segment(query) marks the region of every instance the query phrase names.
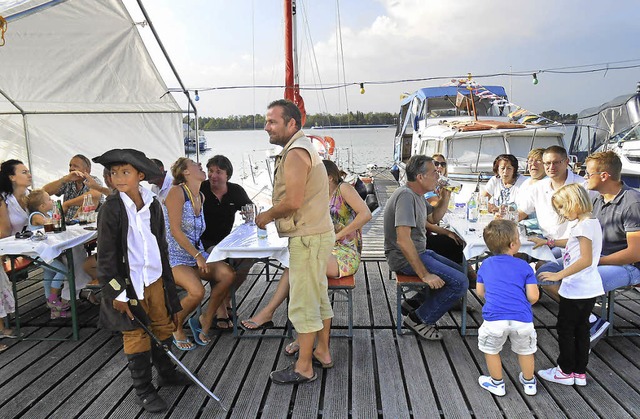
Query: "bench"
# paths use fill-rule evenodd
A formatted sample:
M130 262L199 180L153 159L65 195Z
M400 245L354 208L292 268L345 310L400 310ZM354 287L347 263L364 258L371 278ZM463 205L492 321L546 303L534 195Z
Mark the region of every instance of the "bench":
M334 296L334 302L348 302L348 329L347 333L332 333L331 337L344 337L353 338L353 308L352 291L355 287L355 279L354 274L339 278L328 278L328 293ZM335 298L335 293L345 293L346 299L339 300Z
M406 299L406 292L411 291L419 292L428 287L428 285L421 280L418 276L406 275L396 272L395 273L396 277L397 311L397 318L396 322L397 328L397 334L398 336L403 334L402 329L402 319L403 319L401 307L402 299ZM466 336L467 316L467 294L466 291L462 299L461 330L461 335Z
M614 320L615 315L614 311L616 291L627 291L636 289L636 290L640 291L640 285L636 285L634 286L622 287L608 292L603 296L602 313L602 318L606 320L610 323L609 328L608 326L607 336L640 336L640 332L614 332Z

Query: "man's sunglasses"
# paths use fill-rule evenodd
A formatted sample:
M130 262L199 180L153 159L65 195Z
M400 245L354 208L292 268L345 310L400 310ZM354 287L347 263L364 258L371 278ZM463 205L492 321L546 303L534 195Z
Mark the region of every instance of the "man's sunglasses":
M445 162L434 161L434 165L437 167L446 167L447 165L447 163Z

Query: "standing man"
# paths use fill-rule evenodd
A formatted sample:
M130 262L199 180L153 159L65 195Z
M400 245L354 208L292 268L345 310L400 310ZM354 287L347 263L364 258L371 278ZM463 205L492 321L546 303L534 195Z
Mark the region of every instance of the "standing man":
M309 382L318 378L312 366L312 358L318 359L323 365L332 364L329 348L330 325L333 314L327 291L326 264L335 240L335 236L329 212L329 190L326 170L315 148L301 130L301 114L296 105L288 100L276 100L269 105L266 117L265 130L269 134L270 143L285 147L276 159L272 208L256 216L256 223L261 229L274 220L280 237L289 237L290 264L289 268L290 296L288 315L297 332L300 348L297 362L282 370L272 372L270 376L274 383L287 384ZM313 346L317 335L318 342L314 352Z
M640 284L640 192L636 189L631 188L621 181L621 174L622 164L620 158L612 151L594 153L586 158L586 188L598 192L598 196L593 201L593 215L601 222L603 233L602 253L599 262L598 270L602 280L605 293L621 287L636 285ZM591 337L592 345L603 335L610 323L598 318L591 328Z
M74 218L78 209L83 203L84 195L91 195L94 203L97 206L101 201L103 196L97 189L90 189L86 180L89 177L94 178L92 184L103 185L99 178L91 175L91 162L85 155L77 154L70 159L69 166L69 173L59 179L44 185L43 188L49 195L63 196L64 200L62 204L66 220L69 221Z
M151 191L158 196L158 200L163 204L169 191L169 190L173 184L173 176L169 172L165 170L163 163L158 159L149 159L154 162L162 174L163 175L148 180L148 182L151 186Z
M426 224L429 213L433 213L433 219L440 219L447 209L448 199L441 199L434 208L423 198L426 192L435 190L439 176L432 158L422 155L415 155L409 159L406 168L407 184L395 190L386 203L384 215L384 245L385 255L391 270L407 275L416 275L431 288L426 292L422 304L404 319L404 325L413 330L420 338L428 340L441 340L442 336L435 324L468 290L468 280L460 265L426 248L427 241Z

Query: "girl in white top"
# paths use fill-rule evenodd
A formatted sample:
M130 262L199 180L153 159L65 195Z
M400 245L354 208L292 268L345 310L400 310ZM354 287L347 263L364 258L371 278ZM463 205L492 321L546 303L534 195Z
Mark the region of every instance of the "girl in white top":
M539 274L540 279L552 281L562 281L559 291L560 299L557 326L560 353L557 360L557 367L539 371L538 375L545 380L567 385L586 385L586 370L590 347L589 318L597 297L604 294L602 281L597 269L602 247L602 228L598 220L592 217L592 203L586 190L580 184L569 184L557 190L552 197L552 205L563 221L570 221L570 234L567 240L563 256L564 269L557 273L545 272Z
M516 202L519 188L529 178L518 173L518 161L516 157L510 154L501 154L494 160L493 167L494 176L490 178L481 195L489 197L489 211L493 213L498 212L500 206Z

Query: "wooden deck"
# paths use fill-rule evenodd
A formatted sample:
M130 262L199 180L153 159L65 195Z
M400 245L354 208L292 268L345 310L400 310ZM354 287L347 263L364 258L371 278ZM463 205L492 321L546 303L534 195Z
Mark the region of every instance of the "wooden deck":
M379 243L380 212L365 235L372 250L356 275L357 286L354 292L354 339L334 338L331 345L335 368L318 372L319 379L312 383L298 386L281 386L270 383L269 372L287 365L292 359L283 355L282 349L289 339L235 339L228 333L215 335L211 344L189 352L173 351L222 401L229 410L226 414L198 388L161 388L160 393L171 407L164 417L179 418L363 418L502 417L517 418L536 417L609 418L640 417L640 337L606 337L593 349L588 369L588 386L570 387L539 382L537 396L526 396L518 382L518 367L515 355L505 350L503 356L507 395L499 399L477 386L477 377L486 370L475 336L460 337L461 312L451 311L440 321L445 339L440 342L420 341L412 333L397 337L395 330L395 282L388 280L388 267L375 248ZM148 417L135 402L120 338L95 327L98 313L97 308L84 302L80 305L81 331L79 341L2 340L11 347L0 355L0 418L119 418ZM68 320L49 321L40 282L21 281L19 302L26 324L24 331L31 338L72 336ZM533 307L538 335L537 369L552 367L558 352L555 322L558 305L545 296ZM263 306L275 290L277 283L265 280L262 264L257 264L238 293L241 318L246 318ZM616 326L621 330L640 329L640 293L628 290L616 305ZM470 291L469 328L477 328L481 320L480 300ZM335 302L334 328L346 329L346 303ZM264 333L271 335L284 335L285 309L281 306L274 318L276 327Z

